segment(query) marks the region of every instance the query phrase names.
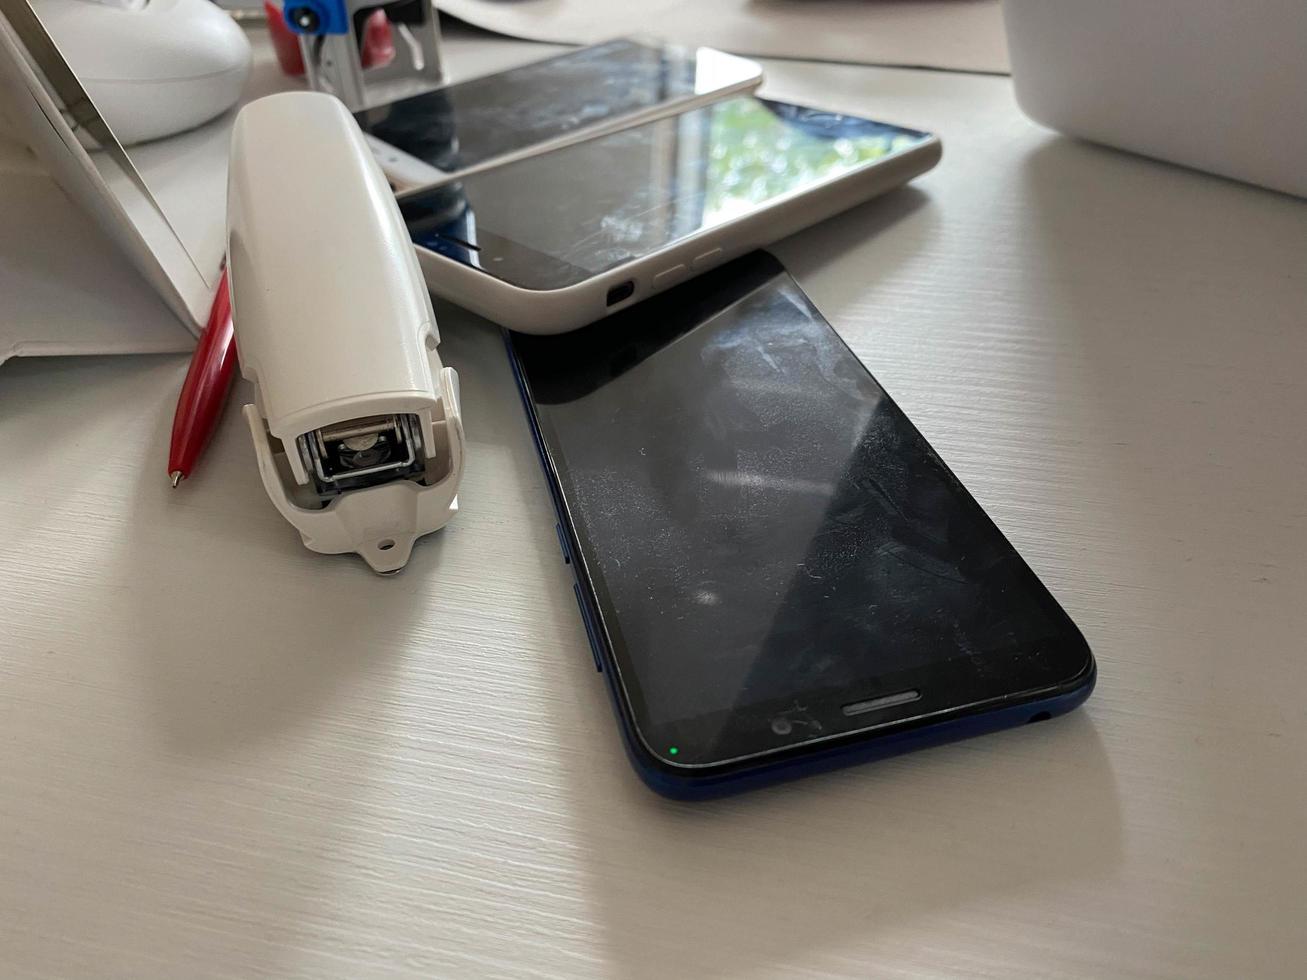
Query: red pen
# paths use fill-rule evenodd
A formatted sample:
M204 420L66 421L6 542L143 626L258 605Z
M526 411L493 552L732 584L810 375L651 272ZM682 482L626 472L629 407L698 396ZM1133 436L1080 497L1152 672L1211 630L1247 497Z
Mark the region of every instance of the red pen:
M174 488L189 475L215 428L230 387L237 359L227 274L224 266L205 330L200 337L180 393L173 422L168 463L169 477Z

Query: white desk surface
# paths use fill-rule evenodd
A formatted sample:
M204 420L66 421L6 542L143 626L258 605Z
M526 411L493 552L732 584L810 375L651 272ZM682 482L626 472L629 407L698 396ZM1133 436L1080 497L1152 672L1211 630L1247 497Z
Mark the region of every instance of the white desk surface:
M311 555L265 497L234 405L194 480L170 492L162 470L184 355L11 361L0 378L0 976L69 977L1278 977L1307 976L1307 711L1307 203L1056 137L1022 119L1005 78L781 62L767 64L771 92L938 130L947 145L942 166L909 189L785 241L775 251L1064 602L1097 651L1101 680L1088 706L1067 718L706 805L674 805L649 794L629 771L558 554L549 502L496 333L443 309L444 358L461 372L470 446L462 513L394 579L374 577L359 560ZM481 38L450 42L456 74L527 60L541 49Z

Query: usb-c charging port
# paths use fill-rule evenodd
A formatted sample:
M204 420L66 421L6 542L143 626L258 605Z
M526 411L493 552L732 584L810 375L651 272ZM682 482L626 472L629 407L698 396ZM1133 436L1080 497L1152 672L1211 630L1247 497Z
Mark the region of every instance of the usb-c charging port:
M635 284L633 280L628 280L609 289L607 295L607 305L612 306L622 302L632 296L635 289Z

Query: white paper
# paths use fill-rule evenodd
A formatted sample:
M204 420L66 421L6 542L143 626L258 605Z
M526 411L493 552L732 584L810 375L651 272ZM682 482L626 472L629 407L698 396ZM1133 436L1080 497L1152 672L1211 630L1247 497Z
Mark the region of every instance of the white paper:
M984 72L1007 73L1008 59L999 0L640 0L633 2L598 0L434 0L440 10L483 29L522 39L559 43L588 44L621 35L644 34L679 43L711 46L744 55L869 64L913 66Z
M196 129L162 140L129 148L126 152L155 200L151 201L118 167L96 165L98 154L88 154L70 133L47 119L58 112L41 104L49 99L19 57L16 39L0 33L3 76L13 82L0 101L0 129L9 139L0 140L0 266L0 362L11 356L32 355L163 352L189 349L208 314L225 246L225 206L227 147L235 109ZM280 74L269 45L255 45L255 63L241 103L293 85ZM18 143L29 142L41 159Z
M0 267L0 362L17 355L135 353L184 351L192 347L195 341L125 255L39 166L24 146L0 140Z

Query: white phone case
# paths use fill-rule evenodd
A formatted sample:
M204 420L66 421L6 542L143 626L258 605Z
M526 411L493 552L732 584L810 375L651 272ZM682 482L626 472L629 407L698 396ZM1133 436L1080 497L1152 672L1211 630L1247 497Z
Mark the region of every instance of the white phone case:
M415 248L430 291L512 330L537 334L555 334L577 329L699 273L778 240L900 186L932 168L940 160L942 145L937 137L849 172L774 200L756 210L700 232L566 288L547 290L525 289L420 246ZM619 302L608 304L609 290L629 282L633 290Z

